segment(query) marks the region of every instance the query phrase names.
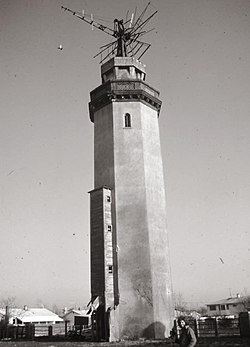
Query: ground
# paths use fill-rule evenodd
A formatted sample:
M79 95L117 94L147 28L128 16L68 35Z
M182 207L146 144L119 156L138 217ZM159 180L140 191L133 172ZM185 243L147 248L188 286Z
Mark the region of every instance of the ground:
M175 347L179 346L168 341L140 341L134 342L130 341L115 343L101 343L91 342L69 341L37 341L0 341L0 347ZM199 347L218 347L222 346L231 347L250 347L250 338L230 337L226 338L204 338L199 340L196 346Z

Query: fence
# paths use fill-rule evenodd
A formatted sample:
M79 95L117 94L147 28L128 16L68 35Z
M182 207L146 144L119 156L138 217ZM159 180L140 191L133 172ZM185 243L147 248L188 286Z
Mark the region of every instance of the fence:
M239 336L240 334L239 318L207 318L207 319L197 320L191 319L193 320L188 320L188 323L193 330L194 330L197 337L231 336Z
M0 325L0 339L16 339L25 338L27 335L27 327L25 326L2 325Z
M67 327L64 322L63 323L59 323L51 325L45 324L39 324L35 325L34 330L34 337L47 336L56 336L54 335L61 336L65 336L65 334Z
M0 339L14 339L12 340L21 339L32 339L36 337L49 336L49 337L54 336L63 336L67 335L69 327L68 328L67 322L62 322L64 323L59 323L51 325L47 324L34 324L16 325L18 326L12 325L0 325Z
M0 339L32 339L38 337L67 336L82 336L82 333L85 334L87 339L90 339L92 335L91 329L81 326L76 326L72 327L67 324L69 322L64 322L51 325L45 324L29 324L17 326L11 325L4 325L0 326ZM240 336L239 318L208 318L203 320L197 320L191 319L186 321L190 326L194 330L197 337L206 337L229 336Z

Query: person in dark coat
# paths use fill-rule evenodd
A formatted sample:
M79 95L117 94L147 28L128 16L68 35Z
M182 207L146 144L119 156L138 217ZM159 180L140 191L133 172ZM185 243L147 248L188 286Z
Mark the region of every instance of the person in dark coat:
M185 317L179 317L178 320L178 324L180 328L180 335L177 342L178 342L181 347L194 347L196 344L197 340L194 332L193 329L186 324Z

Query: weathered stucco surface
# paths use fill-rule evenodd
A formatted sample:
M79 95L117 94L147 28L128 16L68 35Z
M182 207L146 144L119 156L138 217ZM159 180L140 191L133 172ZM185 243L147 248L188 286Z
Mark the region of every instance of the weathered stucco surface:
M145 66L132 58L124 58L112 59L102 67L102 85L91 92L90 113L90 118L94 123L94 157L95 189L106 185L112 192L112 205L111 209L112 229L113 261L114 307L110 307L110 340L149 338L157 338L162 339L168 336L173 324L173 313L171 279L169 260L167 234L165 193L159 131L158 116L161 104L158 92L144 82L145 76ZM129 114L131 124L125 124L125 114Z
M165 338L172 327L173 315L170 268L169 264L166 222L166 214L165 195L157 112L140 101L130 101L118 102L114 101L95 112L95 188L105 185L112 189L112 222L115 259L116 292L119 296L119 304L115 311L111 313L111 339L149 337ZM124 114L128 112L131 116L131 128L124 128Z

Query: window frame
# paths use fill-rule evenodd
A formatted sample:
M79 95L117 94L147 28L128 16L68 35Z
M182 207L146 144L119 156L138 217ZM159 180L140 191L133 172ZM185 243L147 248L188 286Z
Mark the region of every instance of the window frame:
M132 126L132 118L130 113L126 112L124 116L124 128L131 128Z

